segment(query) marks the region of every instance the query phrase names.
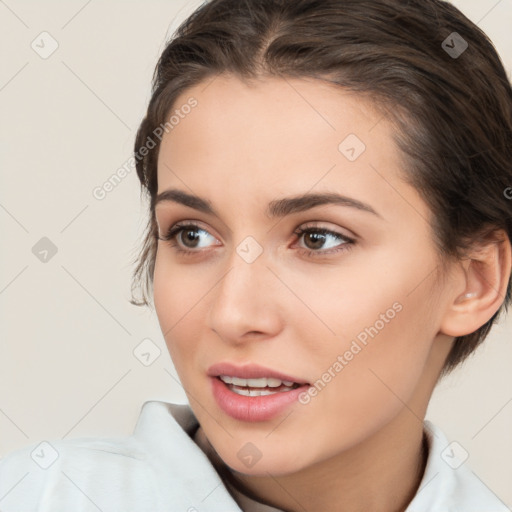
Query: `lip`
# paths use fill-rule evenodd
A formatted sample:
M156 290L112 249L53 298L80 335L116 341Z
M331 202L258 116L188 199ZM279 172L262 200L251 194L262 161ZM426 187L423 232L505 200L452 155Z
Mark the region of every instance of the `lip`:
M222 375L232 376L246 379L253 378L273 377L282 380L291 381L300 384L308 384L308 382L303 379L286 374L275 370L251 363L246 365L240 366L227 362L222 362L211 365L207 371L208 376L215 377Z
M255 422L268 421L281 413L298 400L299 395L310 387L304 380L280 372L257 365L249 364L242 366L237 366L231 363L218 363L208 368L208 374L210 378L212 393L219 407L228 415L237 420L247 422ZM297 382L300 386L289 391L279 392L269 395L251 397L238 394L234 392L220 379L218 375L228 375L246 379L251 378L273 377L282 380Z

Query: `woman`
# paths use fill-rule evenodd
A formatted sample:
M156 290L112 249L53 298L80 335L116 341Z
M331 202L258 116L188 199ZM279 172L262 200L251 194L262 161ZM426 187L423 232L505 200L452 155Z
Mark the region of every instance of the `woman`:
M28 447L5 458L0 465L0 504L4 511L16 510L279 511L504 511L509 510L464 463L464 448L448 441L440 429L423 418L436 382L473 352L511 301L512 90L499 58L487 37L452 5L436 0L401 2L397 0L213 0L202 5L182 26L163 52L155 72L153 94L136 138L134 157L140 182L150 201L150 222L134 281L145 288L139 304L146 304L151 290L160 326L191 407L152 401L145 403L133 436L125 439L74 439Z

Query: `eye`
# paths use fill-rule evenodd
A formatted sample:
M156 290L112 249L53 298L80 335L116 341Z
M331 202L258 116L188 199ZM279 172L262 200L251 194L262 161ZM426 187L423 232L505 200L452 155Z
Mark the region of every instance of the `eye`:
M177 252L184 254L189 254L201 252L197 250L208 246L208 244L201 246L201 235L206 235L208 236L203 238L209 238L212 240L216 240L213 236L196 224L187 223L189 224L177 224L171 227L165 236L157 238L160 240L169 242L177 239L179 243L173 244L172 247L174 247ZM184 250L180 245L180 244L184 246Z
M340 233L316 226L312 226L304 228L300 227L292 233L297 236L299 240L304 237L306 247L299 247L298 251L309 257L315 257L324 256L341 251L345 251L351 249L355 244L355 240ZM212 241L217 240L209 232L197 225L190 223L180 224L178 223L170 228L165 236L157 238L160 240L170 242L177 240L178 241L170 246L177 252L183 255L196 255L202 251L198 250L208 247L208 238ZM331 243L327 249L322 247L330 240L338 243ZM205 243L201 246L201 238L204 234ZM217 243L213 245L221 245Z
M318 227L309 227L305 228L299 227L294 233L299 239L303 238L306 248L300 248L299 250L310 257L324 256L330 254L351 249L355 245L355 240L337 232ZM320 250L326 243L329 240L339 243L331 243L329 247Z

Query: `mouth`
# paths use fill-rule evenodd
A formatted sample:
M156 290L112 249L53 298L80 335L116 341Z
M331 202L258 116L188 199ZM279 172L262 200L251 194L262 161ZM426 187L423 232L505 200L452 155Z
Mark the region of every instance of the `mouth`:
M229 416L237 420L248 422L267 421L277 416L298 401L299 395L308 389L310 384L304 380L267 368L252 364L241 366L234 365L230 363L219 363L209 368L208 372L211 382L211 391L216 402L220 409Z
M257 387L255 388L268 387L275 388L281 385L290 386L296 384L300 385L309 384L306 380L266 367L251 363L240 366L229 362L221 362L213 365L208 368L207 375L211 377L216 377L223 378L226 384L232 384L244 387Z
M257 396L266 396L290 391L301 386L299 383L272 377L245 379L237 377L224 375L216 377L223 382L229 390L239 395L256 397Z

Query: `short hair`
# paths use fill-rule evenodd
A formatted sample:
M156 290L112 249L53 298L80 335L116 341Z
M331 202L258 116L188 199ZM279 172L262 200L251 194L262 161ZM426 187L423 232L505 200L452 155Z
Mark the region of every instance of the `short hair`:
M139 152L158 127L163 125L177 97L191 87L217 75L230 74L247 81L268 77L312 78L322 80L363 96L385 115L396 129L393 136L401 155L403 180L415 187L432 212L431 230L434 242L443 261L463 257L475 241L491 237L503 229L512 240L511 197L507 194L512 184L512 88L498 53L484 32L447 1L435 0L212 0L204 3L181 24L162 52L153 75L151 99L135 139L136 168L143 192L150 198L150 214L142 247L133 275L131 304L147 306L152 287L158 235L153 202L157 192L157 164L160 142L142 158ZM493 324L510 303L512 283L510 279L503 303L489 321L472 333L456 338L441 373L447 373L466 358L487 336ZM142 292L142 300L136 299L133 293L136 287Z

